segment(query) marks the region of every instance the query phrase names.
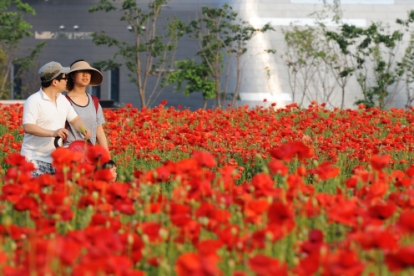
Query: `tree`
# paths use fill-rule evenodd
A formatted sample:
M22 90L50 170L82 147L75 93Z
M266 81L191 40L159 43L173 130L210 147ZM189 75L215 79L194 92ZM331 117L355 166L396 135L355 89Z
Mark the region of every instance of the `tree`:
M399 65L404 72L402 77L405 85L407 98L406 106L407 108L413 105L414 99L414 31L411 25L414 21L414 10L409 11L407 20L397 19L397 23L404 27L406 32L408 32L410 37L409 36L408 44L401 62Z
M401 86L401 82L405 82L408 96L411 82L410 71L410 59L413 45L411 41L406 48L403 58L399 56L400 47L403 43L404 36L409 30L410 23L414 22L414 11L410 11L406 21L397 18L396 22L402 27L392 31L388 26L384 26L380 22L372 24L366 28L359 28L355 26L345 24L341 27L339 32L329 32L328 35L335 41L340 48L343 54L352 56L352 62L354 60L353 71L362 90L363 98L356 101L356 105L362 103L369 107L378 106L381 108L386 108L397 94L404 86ZM409 95L407 100L410 101Z
M325 4L322 10L314 12L310 16L315 18L315 26L295 26L293 23L290 28L283 30L288 48L287 52L281 56L288 68L288 76L294 102L297 94L301 95L300 105L304 105L304 100L321 102L321 101L333 106L338 106L333 102L339 93L340 97L340 107L345 108L346 88L354 71L352 60L352 56L347 53L343 53L337 43L329 34L337 34L328 28L327 23L333 23L340 26L342 14L339 1L334 0L332 5Z
M298 92L302 93L301 99L299 104L302 105L306 96L309 96L309 93L311 82L315 80L315 76L321 63L320 55L324 54L321 50L320 39L315 28L307 27L303 28L296 26L291 26L291 30L282 30L284 35L285 41L288 49L285 54L281 55L284 60L285 64L288 68L289 83L292 91L292 98L295 103L297 99L296 97Z
M194 60L190 60L178 61L176 63L176 70L172 72L168 79L168 83L172 84L176 82L175 91L181 91L183 82L186 82L185 90L183 91L184 95L190 95L191 93L201 91L203 98L203 109L207 109L207 104L209 99L214 99L216 96L215 83L210 77L210 70L206 63L202 63L198 64Z
M0 98L7 98L9 94L9 84L10 74L13 63L19 63L20 67L18 75L28 71L33 64L39 53L46 44L44 42L37 45L28 56L16 59L16 54L19 44L24 38L33 35L29 30L33 27L23 19L23 14L30 14L34 15L35 13L34 9L27 4L22 2L21 0L4 0L0 2L0 74ZM10 10L11 7L15 7L15 11Z
M121 65L116 60L118 55L125 59L125 65L130 72L128 75L131 81L137 85L139 95L142 107L148 107L158 97L162 89L161 85L162 79L168 75L173 61L173 57L179 40L184 34L184 23L175 18L164 28L164 33L160 32L157 22L162 10L162 6L167 4L169 0L150 0L148 4L148 10L145 11L138 7L137 1L133 0L124 0L120 1L112 0L100 0L99 4L89 9L89 12L105 11L106 12L120 10L123 14L120 20L129 24L134 41L132 44L123 41L119 41L114 38L109 36L103 31L92 34L93 42L97 45L105 45L109 47L116 47L117 51L112 58L99 62L99 65L104 71ZM151 91L147 91L149 79L153 78L155 83ZM115 2L122 2L119 9L115 4Z
M365 28L341 23L341 14L339 1L335 1L333 6L325 5L333 14L332 20L339 26L338 30L328 29L325 24L327 20L325 9L312 15L316 17L316 27L303 27L293 26L288 30L283 30L288 48L287 52L282 56L289 69L288 73L294 99L297 92L302 92L302 98L300 102L302 104L305 97L311 100L317 100L319 94L323 93L324 101L329 101L339 87L341 95L341 108L344 108L346 88L352 76L361 88L362 98L357 100L354 104L363 104L368 107L377 106L381 108L386 108L398 92L402 89L401 82L405 81L407 89L411 88L410 62L412 54L412 42L406 49L405 56L400 60L399 53L400 47L403 43L404 32L401 28L394 30L380 23L373 23ZM397 20L397 23L408 28L409 24L414 21L414 12L410 12L408 21ZM335 86L329 83L331 79L337 81ZM409 94L408 101L412 101Z
M187 34L196 40L199 46L199 50L196 55L198 61L191 60L177 62L176 65L179 71L170 78L169 83L178 82L176 88L181 87L182 82L187 81L191 86L183 92L185 93L202 92L204 100L204 108L208 99L215 98L217 107L221 108L229 96L233 105L238 98L242 79L242 69L243 65L242 58L248 50L247 44L256 34L274 30L268 23L261 28L255 28L238 18L238 14L232 11L232 8L226 4L219 8L202 7L201 16L191 21L187 29ZM232 93L229 93L230 72L236 72Z

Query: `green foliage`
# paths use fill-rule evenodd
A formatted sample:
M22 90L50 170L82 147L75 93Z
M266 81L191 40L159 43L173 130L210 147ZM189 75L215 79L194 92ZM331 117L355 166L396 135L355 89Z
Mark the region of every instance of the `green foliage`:
M172 72L168 79L169 84L176 83L175 90L178 91L181 91L183 82L186 82L185 88L183 92L185 95L189 95L194 92L201 92L203 96L204 102L204 108L206 108L207 100L216 98L216 93L214 83L210 78L208 65L207 67L205 63L197 64L194 60L190 60L178 61L175 63L177 71Z
M217 107L222 107L228 95L228 89L229 73L232 68L231 60L235 60L235 66L234 70L236 73L235 86L232 95L232 105L238 98L241 80L241 73L242 67L241 58L248 51L247 44L256 34L274 30L268 23L261 28L255 28L245 21L240 20L237 13L232 10L231 6L226 4L219 8L202 7L200 18L192 20L189 24L186 29L187 34L199 43L200 48L196 55L199 61L197 64L193 59L175 63L179 70L169 78L168 83L177 83L176 89L180 89L182 84L185 80L189 84L184 91L185 94L202 91L205 107L208 99L216 98ZM225 82L221 79L226 71ZM267 53L276 53L271 48Z
M407 20L397 19L397 23L406 28L406 33L401 29L393 30L379 23L373 23L365 28L340 23L339 2L329 9L334 12L333 20L340 25L338 30L327 29L323 22L326 18L325 10L316 14L319 23L317 27L300 27L294 26L289 30L284 31L288 52L284 55L285 63L289 68L289 74L293 96L298 89L302 90L302 102L305 97L309 98L309 90L312 85L325 89L330 85L325 85L321 78L321 69L325 67L329 68L337 83L342 89L342 109L344 106L345 88L350 77L354 76L361 88L363 98L357 100L354 104L363 104L369 107L378 106L383 109L387 107L388 103L400 90L400 84L406 75L406 81L411 79L406 74L410 67L409 62L411 52L408 48L413 46L408 45L405 56L402 60L398 60L399 47L402 43L404 36L410 29L410 25L414 20L414 11L410 11Z
M24 20L23 13L35 15L35 10L30 5L19 0L3 0L0 4L0 65L0 96L4 98L9 95L9 77L13 62L20 64L20 70L17 75L21 75L23 72L27 72L33 64L39 53L46 44L44 42L37 45L28 56L20 58L15 57L18 46L23 39L32 35L30 31L32 27L29 23ZM15 10L10 10L11 7L15 7Z
M136 1L130 0L122 0L120 9L114 5L117 0L100 0L98 5L89 9L90 12L106 11L104 12L119 11L123 12L119 20L129 23L131 35L134 37L134 44L117 40L109 36L103 31L92 34L93 42L97 45L105 45L109 47L116 47L117 51L112 57L98 63L103 70L107 70L120 66L117 57L120 56L125 60L125 65L130 72L128 75L131 81L137 85L142 107L147 107L157 96L156 92L167 72L168 73L173 61L173 54L177 47L178 40L183 36L185 27L183 23L176 18L170 21L164 29L162 34L156 23L162 11L162 6L168 3L168 0L151 0L148 4L148 10L144 10L138 7ZM156 84L152 91L147 91L147 85L149 77L156 77Z

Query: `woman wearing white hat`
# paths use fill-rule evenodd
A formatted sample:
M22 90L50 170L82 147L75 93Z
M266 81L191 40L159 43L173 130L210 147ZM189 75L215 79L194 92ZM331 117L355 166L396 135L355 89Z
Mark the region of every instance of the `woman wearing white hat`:
M98 99L86 93L87 86L99 86L103 80L103 76L100 71L92 67L85 60L77 60L71 64L69 74L68 72L67 91L66 96L79 116L84 122L87 128L92 129L92 134L90 141L94 144L98 143L102 146L109 152L107 139L102 126L105 122L101 105L99 103ZM68 146L72 141L83 139L81 134L78 132L69 124L69 134L67 139L64 146Z

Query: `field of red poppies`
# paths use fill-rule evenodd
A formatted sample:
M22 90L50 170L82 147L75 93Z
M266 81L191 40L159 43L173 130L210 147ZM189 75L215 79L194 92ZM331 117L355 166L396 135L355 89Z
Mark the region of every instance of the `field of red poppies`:
M197 276L230 275L414 275L414 111L398 109L386 111L361 107L355 110L328 110L317 104L301 110L294 104L282 109L267 108L189 111L162 106L140 110L130 107L105 111L107 133L111 146L112 157L118 164L118 182L109 183L110 172L81 162L82 154L74 154L62 148L53 153L56 176L44 175L34 180L29 176L33 166L18 154L22 138L22 105L0 106L0 158L2 162L0 206L0 268L3 275L193 275ZM109 157L97 145L86 153L98 165Z

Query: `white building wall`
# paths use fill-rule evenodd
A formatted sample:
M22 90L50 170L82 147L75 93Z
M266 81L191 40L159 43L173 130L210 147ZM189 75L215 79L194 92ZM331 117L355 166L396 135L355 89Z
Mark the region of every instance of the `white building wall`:
M244 69L244 79L242 84L241 97L244 101L239 104L247 103L251 106L263 103L263 98L277 102L277 106L283 106L292 102L292 93L287 72L287 67L280 56L288 49L283 37L282 28L289 29L290 22L296 22L300 25L311 25L313 20L310 14L323 9L322 0L231 0L226 2L247 21L256 26L260 26L270 21L277 32L268 33L257 36L253 41L246 58L247 63ZM362 27L369 26L373 22L381 21L392 28L398 26L394 21L398 18L406 20L408 11L414 9L414 0L342 0L341 8L344 22ZM358 99L362 98L361 89L353 77L346 89L345 103L347 108L355 107L354 102ZM403 88L394 98L391 105L395 107L404 107L406 102L405 90ZM340 106L341 98L338 90L330 102L335 106ZM271 56L262 53L263 48L277 49L277 55ZM272 76L268 78L265 68L269 68ZM404 43L398 52L403 54ZM302 105L307 106L309 99ZM318 89L323 90L322 88L314 88L316 92ZM320 100L321 96L314 99Z

